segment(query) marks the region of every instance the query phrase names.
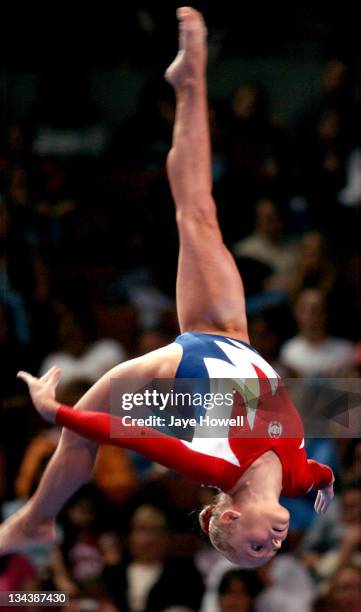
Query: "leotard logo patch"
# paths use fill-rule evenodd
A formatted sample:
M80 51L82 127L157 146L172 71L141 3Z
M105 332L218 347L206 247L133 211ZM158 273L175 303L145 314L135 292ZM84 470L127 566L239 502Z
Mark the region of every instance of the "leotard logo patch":
M274 438L278 438L282 435L283 428L281 423L277 421L271 421L269 424L268 429L268 433L270 437Z

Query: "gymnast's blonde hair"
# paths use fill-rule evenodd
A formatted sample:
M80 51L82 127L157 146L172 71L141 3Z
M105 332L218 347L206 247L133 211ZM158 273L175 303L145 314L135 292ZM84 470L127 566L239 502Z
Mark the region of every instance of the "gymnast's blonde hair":
M264 563L257 560L251 562L242 555L231 543L237 526L237 521L233 521L226 523L220 520L222 512L232 507L232 497L224 493L220 493L215 498L212 504L205 506L199 514L199 521L202 531L208 535L211 542L215 549L222 553L227 559L245 569L256 567Z

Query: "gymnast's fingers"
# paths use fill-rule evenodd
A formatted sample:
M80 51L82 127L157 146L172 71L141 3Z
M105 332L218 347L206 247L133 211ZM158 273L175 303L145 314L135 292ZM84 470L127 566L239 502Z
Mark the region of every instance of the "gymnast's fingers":
M57 366L54 366L50 368L40 379L41 382L47 382L53 375L56 370L58 370Z
M46 382L48 383L52 386L56 386L58 383L60 378L61 372L62 371L58 368L55 368L50 375Z
M30 373L23 371L19 371L17 374L17 378L19 378L21 379L29 386L37 379L30 374Z
M320 491L319 490L315 501L314 507L316 512L319 513L320 513L322 501L322 495Z

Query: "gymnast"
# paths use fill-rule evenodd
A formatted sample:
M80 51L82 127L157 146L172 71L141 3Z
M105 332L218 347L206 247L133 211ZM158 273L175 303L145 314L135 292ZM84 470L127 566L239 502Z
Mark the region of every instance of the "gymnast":
M104 375L79 401L74 408L60 405L54 396L61 371L55 366L39 379L21 371L17 375L27 383L32 400L39 413L47 420L64 426L60 442L32 498L0 527L0 555L12 551L31 541L54 539L54 518L70 496L89 479L95 461L98 444L117 444L137 452L204 485L218 487L220 493L199 514L200 525L214 546L230 560L244 567L257 567L274 556L287 536L290 514L279 502L280 495L293 496L305 495L311 489L317 490L315 509L317 513L324 513L333 497L334 476L330 468L306 458L302 423L279 376L249 344L243 286L235 262L223 243L212 193L206 78L206 28L201 14L192 8L184 7L177 10L179 22L179 52L164 76L174 86L176 97L176 113L172 146L167 159L167 170L175 205L180 244L176 289L177 309L181 333L172 344L117 366ZM191 441L184 441L155 429L139 426L139 436L118 429L118 435L110 435L112 419L120 418L109 414L111 380L160 379L178 380L182 378L204 379L210 386L213 379L230 379L239 391L242 379L253 380L253 404L237 391L234 410L245 417L245 433L243 437L231 427L225 437L203 438L195 436Z

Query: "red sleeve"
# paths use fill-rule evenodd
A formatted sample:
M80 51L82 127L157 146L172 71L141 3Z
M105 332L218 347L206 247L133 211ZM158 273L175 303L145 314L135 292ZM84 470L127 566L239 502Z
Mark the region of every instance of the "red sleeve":
M237 467L232 465L228 461L192 450L180 440L167 435L155 429L136 425L131 427L132 437L129 437L129 427L122 425L120 418L104 413L74 410L69 407L63 405L58 408L56 416L57 423L68 428L82 436L101 444L114 444L138 452L147 458L175 471L184 476L201 484L217 486L223 490L228 490L234 485L234 477L239 476ZM110 435L111 425L117 432L116 436ZM237 475L233 472L237 470Z
M307 459L308 468L311 475L312 485L312 489L322 489L330 485L334 480L334 476L333 472L330 467L327 466L311 459Z

